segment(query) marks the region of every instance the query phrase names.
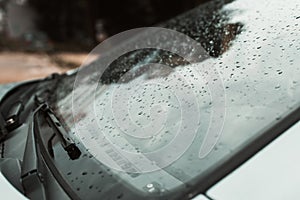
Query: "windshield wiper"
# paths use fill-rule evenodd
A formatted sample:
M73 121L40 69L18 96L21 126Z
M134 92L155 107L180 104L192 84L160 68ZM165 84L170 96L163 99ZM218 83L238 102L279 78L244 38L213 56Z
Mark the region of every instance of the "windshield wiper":
M23 159L21 175L21 179L22 183L26 196L30 198L31 199L45 199L46 197L45 190L43 182L43 177L40 169L40 165L41 161L40 158L40 154L35 135L34 126L34 119L36 114L41 107L40 105L34 113L32 122L30 123L28 135L26 143L25 151Z
M52 142L56 135L59 139L63 148L67 153L70 158L70 159L74 160L79 158L81 154L81 152L67 132L53 112L46 103L43 103L40 108L40 112L41 111L45 114L46 120L49 125L54 131L54 135L49 139L48 144L48 151L51 156L54 157Z
M46 199L45 187L44 182L42 162L41 156L42 156L43 149L41 149L39 144L42 142L37 135L41 130L37 122L38 118L43 116L45 114L46 119L49 124L53 129L55 133L60 139L62 145L67 152L71 159L77 159L81 154L81 152L67 135L67 134L62 127L58 125L59 122L50 109L45 103L39 105L37 109L34 111L31 122L29 127L29 131L24 155L23 160L21 175L21 179L24 190L26 195L31 199ZM68 189L68 194L75 198L72 199L79 199ZM68 188L65 183L64 184L64 188ZM57 174L54 176L58 176Z

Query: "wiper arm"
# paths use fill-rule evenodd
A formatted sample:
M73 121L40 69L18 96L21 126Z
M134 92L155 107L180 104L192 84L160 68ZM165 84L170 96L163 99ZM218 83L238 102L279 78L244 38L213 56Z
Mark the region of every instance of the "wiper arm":
M40 156L40 152L37 143L35 135L34 126L34 119L37 112L42 107L38 107L36 111L34 113L32 122L30 123L28 135L26 143L25 151L23 159L21 175L21 179L22 183L26 196L27 196L31 199L46 199L45 189L43 183L43 177L40 168L40 162L41 164Z
M67 134L65 130L60 125L58 120L47 105L44 103L39 105L37 109L34 111L32 119L29 127L29 131L24 155L23 160L21 175L21 179L24 190L26 195L31 199L46 199L45 187L44 182L43 171L41 167L41 150L38 143L43 141L37 139L40 137L36 137L38 126L37 120L41 115L37 114L40 112L45 115L47 121L50 126L53 127L55 134L59 137L63 147L68 153L71 159L76 159L82 154L78 148Z
M53 129L55 134L52 136L48 142L48 151L52 157L54 157L52 145L52 140L56 137L54 136L58 136L59 140L60 140L64 150L66 151L70 158L70 159L74 160L79 158L81 154L81 152L72 139L68 134L64 127L61 124L58 119L53 112L46 103L43 103L40 110L44 112L47 122L52 129Z

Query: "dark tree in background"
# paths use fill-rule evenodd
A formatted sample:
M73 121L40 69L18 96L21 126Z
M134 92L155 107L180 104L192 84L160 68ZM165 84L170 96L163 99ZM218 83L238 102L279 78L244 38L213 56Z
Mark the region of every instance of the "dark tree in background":
M77 37L84 32L86 35L86 29L88 28L88 24L86 24L86 20L88 16L86 11L87 9L87 0L50 0L52 1L44 0L29 0L29 4L34 8L37 13L38 17L37 24L39 28L47 33L50 38L56 41L66 41Z
M202 3L208 0L104 0L106 1L93 0L29 0L29 4L35 9L39 17L37 23L38 27L47 34L53 41L60 42L70 42L75 41L81 43L95 44L97 41L97 34L109 36L128 29L133 28L153 25L161 22L173 17Z

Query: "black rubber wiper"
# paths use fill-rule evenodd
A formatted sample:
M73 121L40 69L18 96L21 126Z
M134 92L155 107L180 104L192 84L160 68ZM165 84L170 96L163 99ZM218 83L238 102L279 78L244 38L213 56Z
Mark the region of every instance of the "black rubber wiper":
M40 104L33 114L29 129L23 161L21 175L21 179L24 191L27 197L31 199L47 199L46 196L43 173L42 160L42 152L44 151L41 147L41 141L37 134L40 134L42 130L37 122L40 117L46 117L46 121L54 131L55 136L58 136L64 149L66 150L71 159L77 159L81 154L80 150L76 146L72 140L68 136L64 129L60 126L59 122L51 110L45 103ZM76 194L73 194L68 188L68 194L77 199ZM62 184L66 187L63 188L67 188L66 184ZM54 175L58 177L58 174Z
M74 160L79 158L81 154L81 152L67 132L53 112L46 103L43 103L40 108L40 112L41 110L45 115L47 122L52 129L54 130L54 134L50 139L47 146L49 154L53 157L54 157L53 149L52 144L52 140L57 136L61 142L63 148L67 153L69 155L70 159Z

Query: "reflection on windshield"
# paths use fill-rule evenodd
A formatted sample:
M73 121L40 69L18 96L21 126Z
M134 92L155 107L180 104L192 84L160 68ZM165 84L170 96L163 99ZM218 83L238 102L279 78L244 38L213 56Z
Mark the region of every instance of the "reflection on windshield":
M82 112L75 116L75 120L78 125L89 123L94 120L99 126L91 126L89 130L90 136L75 131L72 112L72 91L75 77L73 76L65 80L53 98L53 106L75 137L88 148L88 152L97 159L104 153L99 150L105 136L112 143L122 150L134 152L141 155L141 162L144 158L143 154L162 148L171 142L177 132L182 121L182 110L180 102L169 88L174 88L195 94L200 118L198 125L197 134L192 144L180 158L162 170L141 174L134 175L112 170L116 174L127 184L135 189L146 193L154 190L163 193L181 187L185 187L193 179L204 174L238 151L247 141L256 137L271 124L277 121L299 106L300 92L300 56L300 40L299 13L300 5L298 1L292 0L288 3L278 0L256 1L244 0L238 0L225 4L219 3L196 9L166 23L166 27L173 29L186 34L201 43L210 56L195 64L189 64L186 60L175 54L169 52L150 49L132 52L117 59L104 74L97 88L96 94L87 93L89 85L83 85L78 93L73 99L81 105ZM218 121L210 122L213 104L210 91L206 84L205 79L199 72L208 65L212 65L216 67L222 78L226 94L226 113L222 136L212 152L204 158L199 159L199 149L210 126L214 126ZM153 68L145 67L147 63L167 64L172 68L165 71L162 67ZM144 128L150 124L151 129L155 132L154 136L143 135ZM153 85L145 84L148 80L163 81L165 85ZM184 84L173 74L181 74L189 84ZM120 120L129 124L133 122L134 126L120 127ZM187 120L193 120L196 116L191 114ZM95 62L90 67L102 67ZM122 158L115 156L117 165ZM94 110L99 114L94 119ZM106 153L111 158L113 153ZM133 174L135 169L133 163L132 168ZM132 73L132 69L137 70Z

